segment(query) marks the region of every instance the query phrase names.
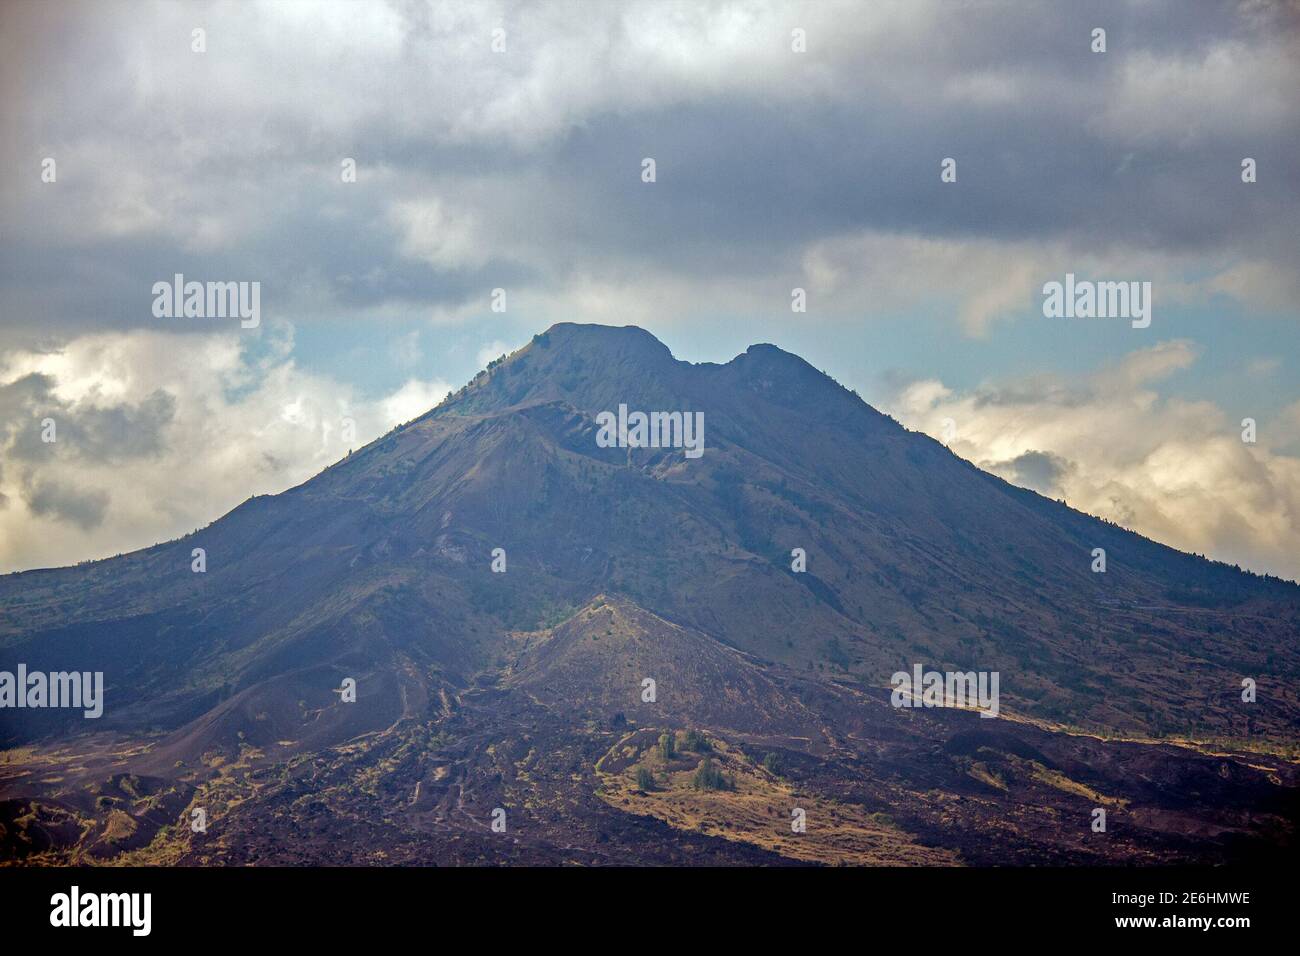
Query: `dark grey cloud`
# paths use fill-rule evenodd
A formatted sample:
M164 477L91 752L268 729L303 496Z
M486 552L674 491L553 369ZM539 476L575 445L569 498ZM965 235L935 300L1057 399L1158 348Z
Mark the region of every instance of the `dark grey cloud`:
M29 510L35 515L72 523L84 531L92 530L103 522L109 502L109 495L102 490L84 489L51 479L38 478L23 486L23 498Z
M138 403L97 404L93 401L67 402L55 395L53 376L34 372L0 386L0 449L11 462L41 463L56 457L92 464L111 463L159 454L165 447L165 429L175 416L176 400L168 391L156 390ZM46 420L53 422L53 441L43 440Z
M52 376L39 373L29 373L6 384L0 384L0 449L7 449L6 456L29 457L38 450L26 444L28 432L39 445L40 422L46 413L42 410L58 408L59 403L52 393L56 383ZM16 454L10 445L15 442L24 446Z
M1097 397L1097 385L1091 382L1065 381L1047 376L983 386L973 395L973 406L977 409L1002 406L1013 407L1042 403L1064 408L1074 408L1085 407Z
M1060 489L1060 480L1068 472L1070 465L1063 457L1048 452L1028 451L1008 461L993 463L989 469L1005 476L1014 483L1048 496L1056 494Z

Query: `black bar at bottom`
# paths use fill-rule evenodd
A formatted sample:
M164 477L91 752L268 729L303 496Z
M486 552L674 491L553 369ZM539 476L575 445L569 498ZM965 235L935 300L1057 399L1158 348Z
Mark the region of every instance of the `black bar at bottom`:
M47 869L0 867L0 922L6 939L76 937L83 942L116 939L127 945L242 938L292 946L376 940L389 933L433 934L442 946L451 944L450 930L483 934L484 943L513 938L531 943L592 941L603 931L618 933L610 942L628 946L637 934L676 936L693 925L733 944L739 935L760 939L772 931L839 927L866 941L895 940L946 944L992 938L999 940L1090 937L1183 938L1193 934L1225 942L1286 929L1290 879L1285 872L1260 868L1041 869L491 869L85 868ZM149 894L148 936L137 935L128 915L143 923L143 896L132 911L121 897L103 904L107 920L119 909L121 926L53 926L51 916L69 923L74 885L80 906L98 912L103 894ZM59 913L59 893L68 901Z

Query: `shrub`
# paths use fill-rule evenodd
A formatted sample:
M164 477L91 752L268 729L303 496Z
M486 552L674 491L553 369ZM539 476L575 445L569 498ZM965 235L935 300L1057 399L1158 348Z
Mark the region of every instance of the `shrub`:
M711 758L705 757L698 766L693 777L692 786L698 790L729 790L734 788L734 784L720 771L713 766Z
M711 751L711 746L707 739L697 730L691 729L684 732L681 749L695 753L706 753Z
M675 756L675 739L673 734L669 733L665 733L660 736L659 741L660 752L663 759L668 760Z

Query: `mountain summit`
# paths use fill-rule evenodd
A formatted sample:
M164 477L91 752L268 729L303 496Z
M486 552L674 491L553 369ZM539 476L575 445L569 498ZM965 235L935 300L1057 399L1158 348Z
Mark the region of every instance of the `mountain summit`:
M1020 813L1005 838L1027 860L1222 859L1294 822L1274 804L1296 784L1293 770L1199 753L1188 741L1282 753L1295 744L1300 588L1178 552L986 474L926 436L908 431L799 358L771 345L755 345L726 364L687 364L643 329L559 323L484 371L446 401L287 492L251 499L193 536L103 562L0 578L0 670L104 672L104 717L46 708L1 711L0 739L29 747L0 781L0 856L246 862L252 844L270 861L337 860L336 836L383 848L384 859L549 862L627 852L646 862L674 862L704 846L716 861L951 862L980 859L975 833ZM891 674L925 670L1000 674L1001 718L890 707ZM1086 817L1086 804L1152 808L1132 837L1102 844L1051 822L1067 806ZM848 829L792 845L754 807L781 809L797 790ZM164 830L188 807L222 806L211 840ZM530 834L507 846L482 825L498 806ZM685 415L702 423L703 453L696 458L678 441ZM313 837L295 848L269 835L283 818ZM1195 780L1201 798L1163 793L1163 780ZM731 829L700 842L701 822L721 814ZM702 761L721 784L681 787ZM1230 839L1233 812L1258 820ZM1256 682L1257 702L1242 702L1243 677Z

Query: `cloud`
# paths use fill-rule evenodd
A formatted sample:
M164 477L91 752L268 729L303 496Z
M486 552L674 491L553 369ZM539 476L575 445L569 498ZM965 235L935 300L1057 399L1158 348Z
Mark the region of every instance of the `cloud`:
M1131 145L1194 145L1208 138L1228 136L1243 140L1265 137L1294 117L1294 105L1286 90L1296 75L1294 60L1284 43L1257 43L1229 37L1191 50L1138 50L1125 58L1104 111L1094 122L1108 139Z
M991 463L988 469L1003 476L1014 483L1038 492L1046 496L1054 496L1059 489L1060 480L1070 468L1070 463L1059 456L1050 453L1037 451L1028 451L1009 461Z
M1282 7L1235 5L1189 11L1175 0L1118 4L1106 55L1088 52L1093 13L1009 4L724 1L710 4L391 3L200 5L84 3L68 31L66 11L28 3L3 6L0 54L9 107L0 120L0 161L16 173L0 182L0 308L9 319L0 346L63 339L91 328L158 328L148 309L150 284L180 271L201 278L263 281L265 313L297 323L341 318L381 320L419 310L433 322L463 323L482 316L492 287L533 308L539 326L587 310L639 310L659 301L664 319L719 322L719 314L787 314L791 286L830 284L811 299L824 318L844 325L862 319L854 267L882 280L881 301L946 309L974 337L1032 307L1033 282L1044 270L1057 275L1087 254L1111 274L1127 263L1158 270L1164 285L1178 281L1264 309L1295 310L1294 193L1300 162L1288 133L1300 125L1295 25ZM1259 183L1239 182L1242 155L1260 161ZM958 159L958 183L939 182L939 159ZM640 182L642 157L657 158L659 182ZM38 160L56 158L58 182L41 182ZM208 52L192 53L189 33L201 21ZM357 182L341 182L342 159L357 160ZM793 29L807 32L807 53L791 50ZM493 29L506 30L506 52L492 51Z
M50 517L56 520L70 522L84 531L91 531L102 524L109 502L109 494L102 490L87 490L48 479L36 479L23 489L23 500L34 517Z
M1267 377L1273 375L1283 366L1280 358L1273 356L1271 357L1262 357L1251 360L1246 367L1246 374L1252 377Z
M383 410L385 421L395 424L401 424L417 417L442 402L448 392L454 391L453 387L445 381L437 381L427 382L414 379L407 381L400 389L383 400L380 406Z
M436 268L453 269L482 266L489 258L490 253L480 233L472 211L465 209L454 210L448 203L436 196L419 200L401 200L389 208L389 216L401 234L399 249L403 255L425 261Z
M1261 426L1258 444L1243 442L1239 423L1214 403L1161 395L1156 386L1176 370L1193 367L1199 352L1188 342L1170 341L1130 353L1123 360L1072 380L1052 376L989 384L966 391L952 389L935 380L919 380L898 386L884 408L906 425L944 441L946 420L951 420L949 446L962 457L1017 484L1063 500L1078 509L1117 522L1176 548L1300 580L1300 455L1283 444L1300 420L1300 403Z
M156 455L162 448L161 433L175 413L175 400L166 391L158 390L146 396L136 405L124 402L107 405L97 404L94 398L85 398L78 402L61 401L55 394L45 393L38 402L21 403L27 413L25 428L20 417L9 417L9 428L16 429L7 451L14 460L38 462L50 460L57 451L82 463L110 463L132 458ZM42 436L44 422L50 422L52 441L45 441Z

